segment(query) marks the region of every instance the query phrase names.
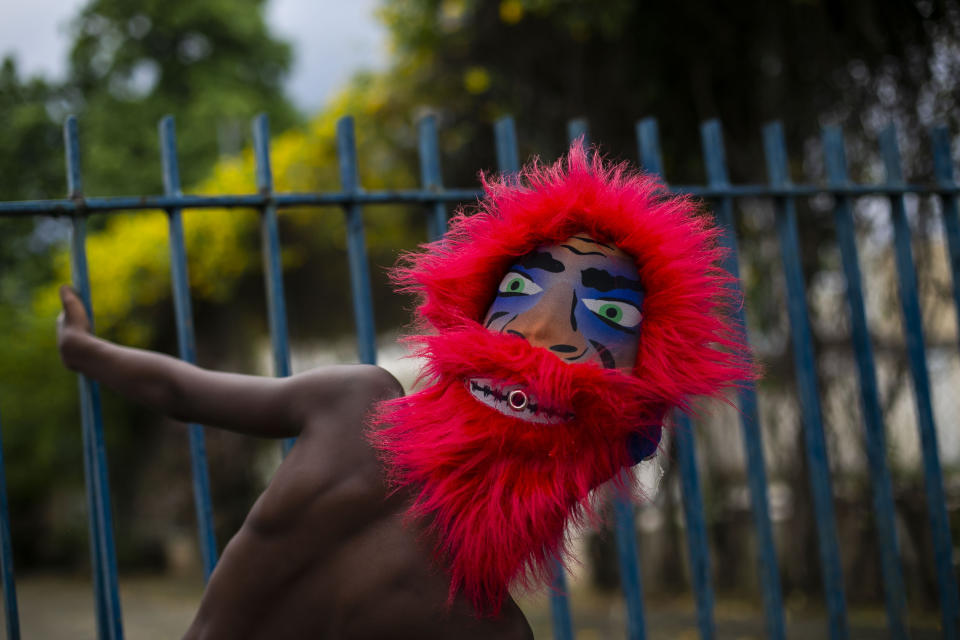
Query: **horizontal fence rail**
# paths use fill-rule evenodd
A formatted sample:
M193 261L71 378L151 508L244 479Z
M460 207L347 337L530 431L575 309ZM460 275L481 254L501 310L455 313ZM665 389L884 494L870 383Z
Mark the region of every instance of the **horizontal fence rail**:
M0 216L32 216L39 215L62 216L150 209L259 208L272 204L279 208L287 208L307 206L326 207L361 205L459 203L474 200L484 194L480 189L444 189L440 191L417 189L351 192L251 194L237 195L213 195L82 197L64 199L0 202ZM855 197L876 195L891 196L910 194L956 196L960 193L960 187L946 184L934 185L903 184L899 185L850 185L836 188L816 185L793 185L789 186L747 185L712 186L672 185L672 191L706 199L733 198L810 197L820 195L841 195Z
M922 454L927 513L933 537L931 562L935 567L943 637L960 638L960 606L942 470L940 464L915 265L904 195L936 196L940 202L960 338L960 225L948 130L935 126L931 135L936 184L914 185L904 181L894 127L886 128L879 140L887 181L871 185L852 184L848 178L842 131L826 126L822 135L827 185L795 184L790 179L782 125L773 122L762 130L768 184L730 185L720 122L711 119L700 128L707 185L671 186L671 190L706 199L713 207L727 252L725 267L739 282L740 270L734 206L738 199L761 198L772 202L786 288L792 348L830 638L838 640L850 637L817 368L797 227L797 198L831 195L858 378L866 450L888 626L891 638L908 638L907 609L884 427L852 213L855 198L880 195L890 200L895 261ZM59 199L0 203L0 217L69 216L72 223L70 254L74 285L93 320L85 243L85 218L89 215L148 209L163 209L168 215L174 307L180 358L194 363L196 351L182 221L183 209L252 208L260 213L263 266L274 375L292 374L277 211L291 207L341 207L346 218L348 259L359 362L376 363L375 324L363 213L367 204L422 204L428 238L439 239L446 229L448 206L482 197L480 189L444 188L436 119L425 117L418 125L420 188L366 191L361 187L353 119L345 118L337 123L336 139L341 191L320 193L275 193L270 162L269 125L264 115L252 122L257 194L202 196L181 193L173 118L163 118L159 128L165 194L153 196L87 197L82 194L77 123L71 116L64 126L69 196ZM97 629L99 638L121 639L123 630L98 384L79 375L81 419ZM778 640L786 637L781 583L769 506L767 479L756 388L747 382L740 388L738 404L767 637ZM698 467L694 423L679 413L674 422L690 575L700 638L715 638L713 580L708 531ZM647 637L634 505L622 489L612 497L615 534L627 615L625 636L633 640ZM214 570L217 559L203 426L188 425L199 542L205 578ZM20 637L2 454L0 442L0 555L7 638ZM562 566L558 558L550 598L554 637L564 640L574 637L574 625ZM644 170L664 177L657 123L650 117L636 123L637 157ZM504 174L515 174L521 169L514 121L507 116L493 125L497 165ZM569 139L588 138L587 122L573 119L567 130ZM747 331L743 308L737 310L739 325ZM284 442L285 453L293 444L293 439Z

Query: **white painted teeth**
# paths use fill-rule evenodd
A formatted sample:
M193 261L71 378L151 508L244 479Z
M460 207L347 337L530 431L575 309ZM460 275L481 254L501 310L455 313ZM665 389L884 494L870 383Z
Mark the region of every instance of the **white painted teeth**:
M539 407L535 398L517 385L502 386L491 379L483 378L472 378L467 381L467 387L473 397L479 401L503 414L530 422L541 424L558 424L572 419L572 414L562 414L555 410Z

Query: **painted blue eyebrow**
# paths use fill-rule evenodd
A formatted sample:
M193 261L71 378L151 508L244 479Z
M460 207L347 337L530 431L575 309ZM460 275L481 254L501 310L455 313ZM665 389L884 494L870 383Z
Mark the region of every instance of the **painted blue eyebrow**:
M524 276L529 278L533 274L530 274L528 270L524 268L519 265L514 265L508 269L507 273L516 273Z
M619 302L628 304L632 306L636 306L643 302L643 296L641 295L636 299L624 298L620 297L606 296L599 298L599 300L610 302Z
M582 285L602 292L606 292L617 289L638 291L642 294L643 290L639 281L624 276L614 275L607 271L595 268L589 268L581 271L581 279Z
M539 269L553 273L559 273L564 271L566 267L561 261L557 260L548 252L534 251L524 256L519 262L520 265L528 269Z

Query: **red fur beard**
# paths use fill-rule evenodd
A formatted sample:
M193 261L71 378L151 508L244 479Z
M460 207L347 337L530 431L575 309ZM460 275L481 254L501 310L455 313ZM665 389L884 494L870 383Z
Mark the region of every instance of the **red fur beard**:
M626 444L629 434L658 429L667 407L638 377L592 364L566 364L545 349L532 347L519 337L491 333L478 325L415 338L427 363L421 377L433 383L415 394L380 404L368 436L384 462L393 489L410 491L413 497L406 516L422 524L437 543L436 560L450 569L450 601L461 591L481 614L496 616L511 587L535 588L550 582L553 558L566 559L564 536L568 523L582 525L591 512L589 492L631 463ZM533 423L502 413L476 399L467 388L470 379L483 378L524 389L533 402L573 418L556 424Z

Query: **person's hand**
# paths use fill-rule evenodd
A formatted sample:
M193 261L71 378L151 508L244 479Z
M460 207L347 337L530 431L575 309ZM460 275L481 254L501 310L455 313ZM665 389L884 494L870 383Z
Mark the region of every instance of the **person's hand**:
M62 285L59 290L63 308L57 319L57 342L61 359L67 368L76 370L78 366L78 352L81 345L90 335L90 323L84 305L73 288L67 285Z

